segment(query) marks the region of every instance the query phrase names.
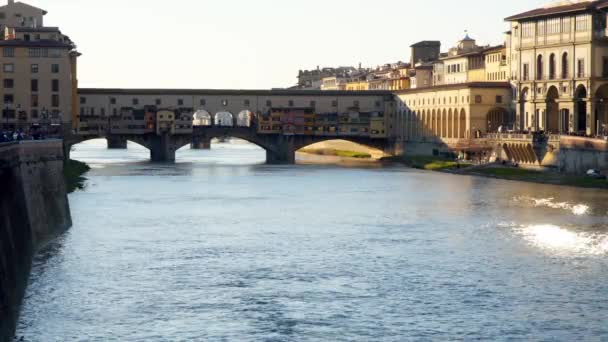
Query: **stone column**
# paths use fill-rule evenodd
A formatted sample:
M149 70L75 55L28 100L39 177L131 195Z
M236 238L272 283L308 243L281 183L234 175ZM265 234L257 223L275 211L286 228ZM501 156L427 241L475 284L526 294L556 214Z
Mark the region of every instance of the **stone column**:
M191 149L198 150L210 150L211 148L211 139L199 138L193 137L193 139L191 145Z
M594 99L589 99L587 102L587 119L586 121L587 125L586 129L586 133L588 136L592 136L596 134L597 130L596 129L596 119L597 117L595 111L597 107L597 105L594 101L596 100Z
M154 136L151 141L150 152L151 161L156 162L160 162L171 163L175 162L175 154L176 150L171 138L171 136L167 133L162 134L164 135L158 136Z
M276 142L273 150L266 149L266 160L267 164L295 164L295 150L294 145L293 136L277 135Z

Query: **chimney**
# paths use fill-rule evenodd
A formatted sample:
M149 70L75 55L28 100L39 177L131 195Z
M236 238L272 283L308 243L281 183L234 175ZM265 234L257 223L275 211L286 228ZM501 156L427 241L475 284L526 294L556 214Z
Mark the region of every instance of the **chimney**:
M13 5L14 4L14 0L8 0L8 5Z

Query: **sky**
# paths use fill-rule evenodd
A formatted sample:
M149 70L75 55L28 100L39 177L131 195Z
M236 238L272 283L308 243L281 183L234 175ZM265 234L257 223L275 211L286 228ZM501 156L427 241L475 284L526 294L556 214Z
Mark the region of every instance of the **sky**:
M79 87L130 88L262 89L289 87L296 84L298 70L327 66L356 66L373 67L387 63L409 60L411 44L421 40L441 40L443 52L463 37L465 30L481 45L502 43L507 26L504 17L545 5L549 0L437 0L431 1L393 0L144 0L21 0L46 10L45 26L57 26L75 42L82 55L79 60Z

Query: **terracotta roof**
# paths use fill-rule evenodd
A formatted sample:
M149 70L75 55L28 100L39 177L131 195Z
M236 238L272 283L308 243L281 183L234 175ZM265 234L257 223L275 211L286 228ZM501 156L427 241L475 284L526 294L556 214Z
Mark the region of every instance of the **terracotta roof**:
M528 11L505 18L505 21L516 21L524 19L562 14L576 12L580 12L590 10L603 8L608 6L608 0L596 0L594 1L588 1L566 5L560 6L539 8Z

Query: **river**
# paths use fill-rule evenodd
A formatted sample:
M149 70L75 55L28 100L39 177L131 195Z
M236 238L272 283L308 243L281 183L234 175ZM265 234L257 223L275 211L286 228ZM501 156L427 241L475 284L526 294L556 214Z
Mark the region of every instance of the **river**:
M517 340L608 341L608 195L606 191L533 184L419 171L401 167L370 164L271 166L263 165L264 151L240 142L217 145L210 151L179 150L177 165L148 164L148 151L130 143L128 151L107 151L103 140L78 145L72 156L93 166L85 190L69 195L74 227L36 257L17 335L25 341L374 341Z

